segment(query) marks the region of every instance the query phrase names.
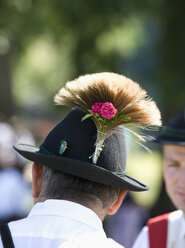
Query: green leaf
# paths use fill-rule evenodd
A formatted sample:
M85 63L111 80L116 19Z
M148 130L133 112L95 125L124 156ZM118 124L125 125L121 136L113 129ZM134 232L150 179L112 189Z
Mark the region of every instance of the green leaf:
M111 119L111 122L114 123L118 120L118 117L113 117L115 118Z
M81 121L83 121L88 118L94 115L92 114L87 114L83 117L82 117Z
M103 122L104 121L102 117L98 116L99 117L95 116L97 120Z
M126 115L120 115L118 118L118 119L123 121L127 121L131 120L131 117L125 114Z
M118 115L118 111L117 111L114 117L115 118L117 119Z

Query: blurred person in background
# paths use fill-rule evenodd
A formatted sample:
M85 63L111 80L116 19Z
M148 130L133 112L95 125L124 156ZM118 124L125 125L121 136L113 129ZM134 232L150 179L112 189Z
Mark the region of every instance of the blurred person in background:
M155 140L161 144L162 144L163 154L163 174L167 193L174 205L178 210L156 217L150 219L139 235L133 247L134 248L185 248L185 109L172 120L171 120L167 126L163 128L160 134Z
M30 203L30 192L31 188L29 184L24 180L23 175L23 170L25 165L25 161L21 157L21 156L16 153L12 146L19 140L21 141L26 139L19 138L12 126L5 122L0 122L0 223L7 222L12 220L16 220L24 217L28 214Z
M15 144L15 149L24 157L34 162L32 169L32 193L35 203L27 218L11 222L7 225L1 226L1 236L0 247L17 247L21 248L38 247L48 248L52 247L69 248L81 247L85 248L96 247L123 247L111 239L107 238L103 229L102 222L106 214L115 214L119 208L127 191L144 191L149 190L147 186L130 177L126 173L126 149L123 125L129 123L161 126L160 113L154 102L148 98L145 91L136 83L124 76L112 73L98 73L90 75L86 75L66 84L55 97L56 102L61 105L74 107L69 114L53 128L39 148L24 144Z

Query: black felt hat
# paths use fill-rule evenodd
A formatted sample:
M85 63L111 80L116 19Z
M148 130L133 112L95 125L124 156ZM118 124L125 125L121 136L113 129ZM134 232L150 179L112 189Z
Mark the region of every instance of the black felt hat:
M161 129L160 133L159 134L156 138L156 142L158 142L162 144L172 144L176 145L185 146L185 108L184 110L171 120L168 124L168 125Z
M155 103L147 95L146 91L141 88L139 84L124 76L114 73L104 72L81 76L73 81L67 82L65 86L61 88L59 92L55 97L55 102L60 105L67 106L74 108L67 116L64 120L59 123L49 134L42 145L38 148L22 144L16 145L15 149L26 158L37 163L92 181L115 187L119 187L125 189L135 191L143 191L148 190L148 187L134 179L126 175L126 156L125 139L123 131L123 127L127 124L142 125L161 125L160 113Z
M96 164L92 164L92 155L94 151L97 133L96 127L92 119L89 118L82 122L81 120L85 113L78 109L73 109L48 135L42 145L38 148L29 145L21 144L14 145L15 150L19 152L24 157L32 161L45 166L61 171L92 181L133 191L145 191L149 189L147 186L132 178L123 173L126 169L126 150L124 133L123 128L117 128L117 131L105 140L103 149Z

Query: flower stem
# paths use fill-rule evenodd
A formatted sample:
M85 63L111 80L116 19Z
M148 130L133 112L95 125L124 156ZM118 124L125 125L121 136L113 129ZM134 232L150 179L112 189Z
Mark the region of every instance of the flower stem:
M98 163L97 162L98 157L99 157L102 150L104 139L100 139L96 142L96 146L95 151L93 155L93 159L92 159L94 164Z

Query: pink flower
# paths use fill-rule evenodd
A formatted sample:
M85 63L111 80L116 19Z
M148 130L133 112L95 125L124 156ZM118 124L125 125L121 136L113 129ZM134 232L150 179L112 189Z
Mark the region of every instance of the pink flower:
M92 105L92 113L95 114L96 114L96 113L100 115L101 114L101 110L102 106L104 103L98 102L100 103L94 103L94 105Z
M104 102L101 108L101 115L104 117L108 119L112 119L115 115L117 111L116 109L111 102L106 102L105 104Z

